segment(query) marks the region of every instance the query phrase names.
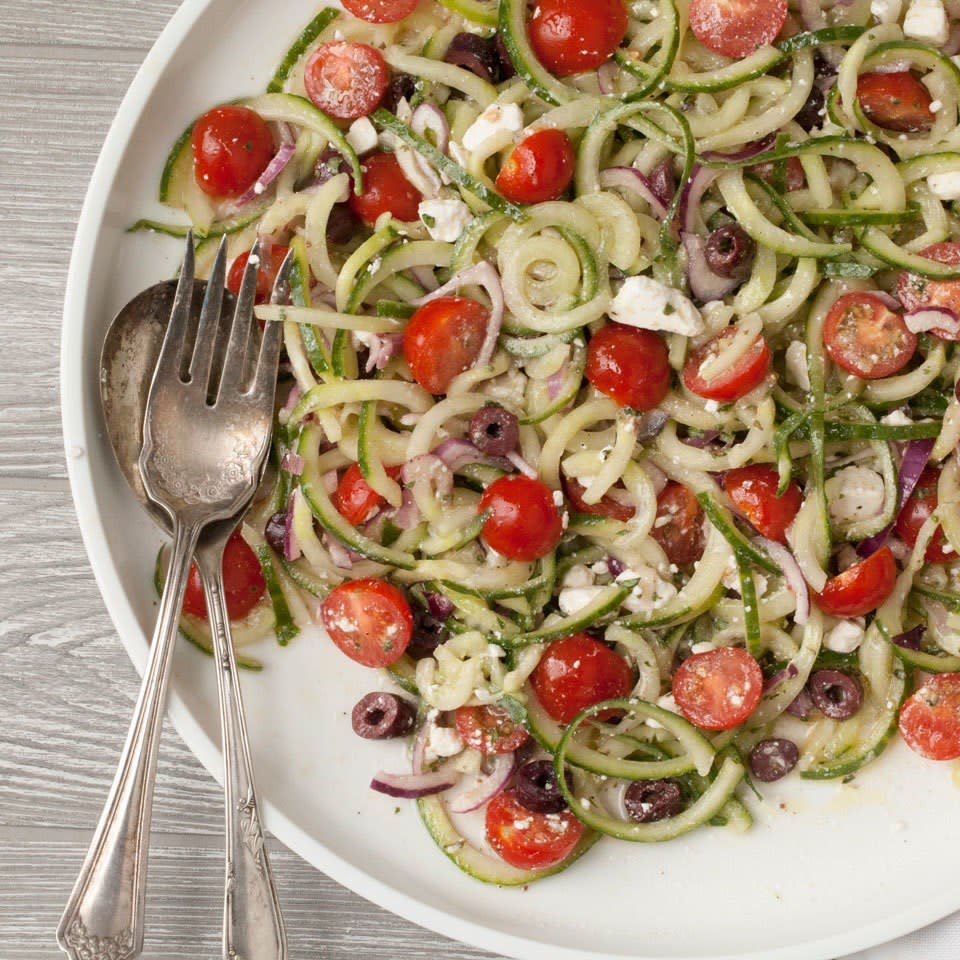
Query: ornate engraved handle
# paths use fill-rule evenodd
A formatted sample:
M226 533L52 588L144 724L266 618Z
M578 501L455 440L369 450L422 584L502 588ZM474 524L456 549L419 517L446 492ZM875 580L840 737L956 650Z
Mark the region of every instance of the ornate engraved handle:
M224 541L203 546L197 551L196 558L203 582L217 665L224 761L225 820L226 840L225 893L223 925L223 955L230 960L286 960L286 938L284 925L263 836L241 695L224 596L221 571Z
M143 912L155 769L170 667L189 566L200 528L195 524L175 523L170 564L147 663L133 717L112 787L83 865L57 931L59 946L75 960L128 960L140 954L143 944Z

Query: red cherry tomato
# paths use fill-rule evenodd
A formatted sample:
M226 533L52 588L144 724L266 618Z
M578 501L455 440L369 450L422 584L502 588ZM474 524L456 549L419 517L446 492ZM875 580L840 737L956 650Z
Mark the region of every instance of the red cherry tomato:
M566 496L575 512L590 515L601 516L626 522L635 515L635 507L620 501L606 493L598 503L588 504L583 501L582 496L586 488L574 478L564 477L562 481Z
M861 108L869 120L883 128L899 132L918 132L927 131L933 126L934 116L930 109L933 98L925 85L908 70L891 72L876 72L860 74L857 83L857 95Z
M341 120L354 120L372 113L379 104L389 84L389 70L381 53L375 48L365 44L343 41L331 41L320 45L309 55L304 68L304 84L308 98L320 110L332 117Z
M274 140L267 124L259 114L245 107L234 105L224 105L213 109L204 114L195 122L191 136L195 180L202 191L215 198L229 198L238 197L251 187L270 162L275 152Z
M628 24L626 9L622 0L541 0L535 6L528 28L529 39L537 58L550 72L561 77L596 69L611 57L625 36Z
M223 566L224 589L228 616L231 621L241 621L260 601L266 595L266 584L257 556L237 529L228 540L224 550ZM183 611L206 620L208 615L202 584L197 566L192 563L183 603Z
M529 740L529 735L524 727L510 718L506 711L494 705L462 706L455 710L455 727L460 737L466 745L486 755L511 754Z
M895 522L895 532L911 548L915 545L920 528L937 508L938 502L937 492L939 472L935 467L927 466L923 471L909 499L902 506ZM956 553L945 540L942 528L938 527L928 544L924 557L926 563L941 563L957 559Z
M950 760L960 757L960 673L943 673L931 677L913 694L907 699L900 711L899 728L904 740L910 748L925 758L935 760Z
M268 258L260 264L257 275L256 284L255 303L260 304L269 301L277 274L289 251L287 246L276 244L271 247ZM237 256L233 262L227 276L226 287L236 295L239 295L244 270L251 252L247 251Z
M366 224L372 226L383 213L388 212L397 220L408 222L416 221L419 216L418 208L423 196L405 177L394 153L371 153L362 160L363 178L363 194L351 193L347 201L349 209Z
M590 337L585 375L592 385L620 405L642 411L655 409L669 392L671 376L666 345L661 337L655 332L615 323L608 323Z
M730 325L707 343L691 353L686 362L681 375L684 386L691 392L704 398L722 402L732 402L744 396L763 382L770 368L771 362L770 351L763 337L759 336L737 360L717 375L707 380L701 373L701 368L707 359L716 355L724 342L735 335L737 329Z
M674 698L683 716L698 727L708 730L726 730L743 723L757 707L763 691L763 676L759 664L745 649L738 647L722 647L692 655L682 662L674 673L672 688Z
M369 486L362 473L358 464L354 463L349 466L340 479L333 500L336 509L349 523L355 526L360 524L369 518L372 512L384 502L384 498ZM400 473L400 467L390 467L385 470L389 476L396 480Z
M495 184L500 193L512 202L531 204L554 200L562 195L572 180L576 158L570 139L564 131L552 127L536 131L523 139L512 151L498 173Z
M814 595L817 605L826 613L833 616L846 618L862 616L880 606L893 591L897 574L896 564L889 546L882 546L877 551L828 580L822 592Z
M787 0L691 0L689 11L689 21L691 30L699 41L708 49L734 59L741 59L751 54L760 46L772 44L784 26L788 12Z
M560 863L570 855L583 834L583 824L568 810L546 814L529 810L520 803L514 788L501 791L489 801L485 813L485 833L488 843L503 860L519 869L544 869Z
M562 724L568 723L582 710L604 700L627 696L633 685L632 672L626 660L603 643L583 632L551 642L530 677L530 683L540 703L551 718Z
M490 311L478 301L463 297L447 296L430 301L418 308L410 318L404 334L404 353L414 379L427 391L436 395L445 393L454 377L474 366L484 341L490 320Z
M802 502L802 492L796 483L791 482L783 495L778 496L779 475L777 471L767 466L758 464L730 470L724 476L724 489L737 508L762 535L772 540L782 543L786 542L786 531L798 512Z
M897 297L907 311L922 307L945 307L960 317L960 280L932 280L904 271L898 276ZM960 266L960 243L952 242L942 242L930 246L920 251L920 255L947 265ZM954 340L960 339L960 332L938 328L930 331L943 339Z
M556 547L562 535L562 521L550 488L538 480L521 475L508 475L500 477L488 486L479 500L478 512L491 511L482 528L482 536L490 548L510 560L531 561L544 556Z
M383 580L367 578L341 583L330 592L324 600L321 609L323 624L330 638L343 653L360 664L372 667L384 667L393 663L404 653L412 636L413 618L409 603L399 589Z
M343 7L354 16L370 23L394 23L404 19L415 11L420 0L343 0Z
M805 171L798 157L790 157L786 159L784 175L784 185L787 192L801 189L806 181ZM769 183L774 183L775 166L774 162L769 161L750 166L749 171Z
M841 296L831 307L824 321L823 332L824 346L829 357L844 370L864 379L876 379L888 376L901 370L910 360L915 352L917 338L907 327L902 317L893 311L876 295L865 292L853 292Z
M677 482L671 480L659 494L656 518L650 534L663 550L670 562L681 566L696 562L702 556L705 544L703 525L703 511L692 490Z

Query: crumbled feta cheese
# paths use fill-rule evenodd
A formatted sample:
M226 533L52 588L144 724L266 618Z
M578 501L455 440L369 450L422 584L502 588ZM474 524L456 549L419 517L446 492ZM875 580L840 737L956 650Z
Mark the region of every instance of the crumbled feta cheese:
M933 173L927 177L927 184L931 192L940 200L949 202L960 199L960 170L941 173Z
M557 600L561 612L568 616L572 616L590 604L606 589L602 586L594 585L582 587L568 587L561 590L558 595Z
M839 653L850 653L856 650L864 639L865 631L862 624L852 620L846 620L840 622L827 632L823 641L823 646L828 650Z
M624 601L624 607L632 613L650 614L668 603L677 593L676 587L671 583L661 578L654 568L641 565L638 570L624 570L617 578L617 583L636 579L637 583Z
M902 0L871 0L870 11L873 17L880 23L885 24L894 23L898 21L900 17L902 6Z
M698 336L704 332L705 326L703 318L694 304L679 291L646 276L633 276L627 278L611 302L608 313L611 319L619 323L649 330L678 333L685 336Z
M879 515L883 506L885 489L883 479L879 474L868 468L860 466L849 466L842 469L826 481L825 488L830 518L833 522L842 523L862 520Z
M514 134L520 131L524 125L523 115L520 107L513 103L500 104L494 103L487 107L464 133L461 142L465 149L472 152L479 151L488 155L507 146L512 142Z
M902 426L912 425L914 421L901 409L896 409L880 418L880 422L887 425Z
M692 654L697 654L711 651L711 650L715 649L715 645L710 641L699 641L699 642L692 644L690 648Z
M352 123L346 134L347 141L357 154L363 154L372 150L378 146L378 132L368 117L360 117Z
M675 714L680 715L680 710L671 692L662 696L656 701L656 705L662 709ZM656 729L663 729L662 725L657 721L649 717L645 722L647 726Z
M590 568L582 564L574 564L563 577L561 585L564 587L582 587L591 586L595 583L594 575Z
M455 728L435 725L431 728L425 748L425 758L428 762L437 758L454 756L460 753L464 748L464 743Z
M466 226L473 219L469 208L461 199L454 197L425 199L419 204L418 213L421 220L426 226L429 234L433 240L445 242L454 242L458 240Z
M928 109L932 113L936 113L940 111L943 107L943 102L938 99L931 101Z
M787 378L802 389L809 392L811 387L808 370L806 343L795 339L787 347L785 353L785 363Z
M935 46L944 46L949 36L949 23L942 0L911 0L903 25L904 34L908 37Z

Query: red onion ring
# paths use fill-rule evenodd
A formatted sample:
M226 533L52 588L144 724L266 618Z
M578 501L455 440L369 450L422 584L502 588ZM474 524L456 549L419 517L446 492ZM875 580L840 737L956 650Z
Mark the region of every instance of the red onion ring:
M792 553L781 543L760 537L759 541L774 562L782 569L788 587L796 596L796 607L794 615L795 622L804 626L808 621L810 610L810 596L809 589L799 565Z
M450 798L449 809L454 813L468 813L482 806L503 790L510 780L516 768L516 758L514 753L497 755L487 759L490 761L490 769L485 772L481 769L471 784L455 797Z
M634 193L638 195L648 203L657 219L661 219L666 215L667 207L661 200L654 189L649 179L640 171L634 167L608 167L600 172L599 181L601 186L605 188L617 188L629 193Z
M262 194L279 174L287 165L295 154L295 145L291 142L283 142L277 152L252 186L235 201L235 206L239 208L247 204Z
M419 136L423 137L428 130L435 134L435 145L440 152L445 154L448 150L450 129L446 118L442 111L434 105L429 103L421 103L413 112L410 124L411 129Z
M440 769L435 771L421 773L397 774L381 771L375 774L370 783L371 789L393 797L412 799L443 792L456 785L461 775L453 770Z
M931 331L943 330L944 334L952 339L960 335L960 318L954 310L939 306L918 307L902 314L908 330L915 334Z

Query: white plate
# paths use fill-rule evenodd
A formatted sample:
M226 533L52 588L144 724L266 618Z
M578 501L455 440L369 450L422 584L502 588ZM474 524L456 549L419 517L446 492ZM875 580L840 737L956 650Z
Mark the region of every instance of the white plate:
M524 890L499 890L466 878L432 845L411 804L382 797L366 787L379 765L403 769L399 748L358 741L350 730L349 709L375 682L373 673L348 662L318 636L303 636L285 650L266 645L267 670L242 678L267 826L287 845L341 883L409 920L488 950L531 960L601 960L614 957L785 960L825 960L893 938L960 908L955 866L960 849L957 770L921 761L899 744L851 785L803 783L795 776L764 791L764 802L750 801L758 823L743 837L708 828L666 845L650 846L603 841L568 872ZM167 149L192 117L216 102L259 92L291 40L319 7L313 0L266 3L249 0L186 0L148 56L119 111L96 169L83 210L68 281L62 353L63 420L72 487L89 558L114 623L134 663L142 672L156 608L150 577L159 537L133 500L115 464L101 424L97 381L99 346L109 319L132 294L173 272L180 255L179 242L123 232L137 217L163 214L153 197ZM220 778L214 670L203 656L182 643L175 662L170 713L182 737L212 774Z

